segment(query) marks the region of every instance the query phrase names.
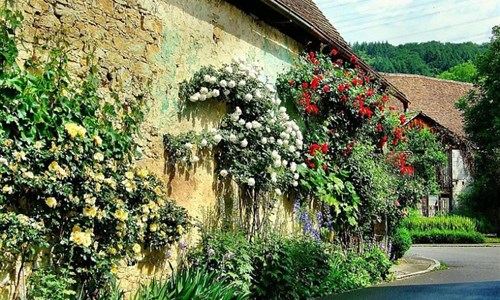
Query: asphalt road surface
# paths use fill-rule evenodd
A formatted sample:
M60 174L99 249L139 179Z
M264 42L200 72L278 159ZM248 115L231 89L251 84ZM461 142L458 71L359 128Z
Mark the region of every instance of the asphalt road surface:
M406 256L417 255L436 259L446 264L448 269L435 271L394 282L381 284L376 286L347 293L332 296L324 299L354 299L395 300L399 299L416 300L424 299L428 300L437 299L441 300L452 299L468 300L473 299L484 300L500 299L500 247L412 247Z

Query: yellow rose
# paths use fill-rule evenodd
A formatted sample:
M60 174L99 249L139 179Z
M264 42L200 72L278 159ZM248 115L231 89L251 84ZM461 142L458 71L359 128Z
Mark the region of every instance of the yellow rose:
M108 251L111 255L115 255L117 252L117 250L116 249L112 247L112 249L111 247Z
M181 235L184 233L184 228L180 225L178 225L177 228L178 233Z
M118 272L118 268L114 265L112 265L110 269L110 271L114 274L116 274Z
M97 215L97 208L94 206L90 206L92 207L85 207L83 210L83 215L88 217L93 218Z
M78 125L75 123L68 123L66 124L65 125L65 129L68 134L71 138L75 138L78 134Z
M93 137L92 137L95 144L95 145L100 146L102 145L102 139L97 135L93 135Z
M130 171L128 171L125 173L125 177L128 179L132 180L134 177L134 173Z
M148 170L146 169L139 169L137 172L137 176L141 178L144 178L148 176L149 174Z
M104 155L101 153L95 153L93 156L94 160L101 162L104 160Z
M156 223L152 223L154 224L151 224L149 229L150 229L151 232L156 232L158 229L158 225Z
M12 194L13 192L13 187L8 185L6 185L2 188L2 192L6 194Z
M43 147L43 143L40 141L36 141L34 145L34 148L38 150L39 150Z
M46 205L51 208L55 208L57 205L58 204L55 198L53 197L48 197L45 201Z
M140 253L141 249L141 246L140 245L136 243L136 244L133 245L132 250L135 251L133 252L137 254Z
M119 220L123 222L128 218L128 212L122 209L117 209L114 214L114 217Z

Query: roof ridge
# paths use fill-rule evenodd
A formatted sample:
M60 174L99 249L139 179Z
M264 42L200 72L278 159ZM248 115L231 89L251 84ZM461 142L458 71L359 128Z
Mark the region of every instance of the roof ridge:
M469 87L473 87L475 85L471 83L457 81L446 79L442 79L423 75L417 74L396 73L391 73L379 72L381 75L386 76L396 76L403 77L422 78L432 80L440 82L444 82L467 86Z

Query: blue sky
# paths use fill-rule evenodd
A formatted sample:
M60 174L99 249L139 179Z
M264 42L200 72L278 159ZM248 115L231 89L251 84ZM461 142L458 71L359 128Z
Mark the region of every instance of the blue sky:
M500 25L500 0L366 0L313 0L320 8L326 16L347 42L378 41L387 41L392 44L396 45L409 42L424 42L434 40L444 42L451 42L456 43L470 41L476 43L481 43L489 41L491 34L491 28L495 25Z

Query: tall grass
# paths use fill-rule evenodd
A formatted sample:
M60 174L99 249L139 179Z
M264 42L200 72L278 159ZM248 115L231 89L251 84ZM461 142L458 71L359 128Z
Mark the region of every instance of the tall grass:
M477 227L477 222L473 219L461 216L447 215L449 216L422 217L414 217L405 219L403 223L404 227L411 231L443 230L450 230L470 232L475 232Z

